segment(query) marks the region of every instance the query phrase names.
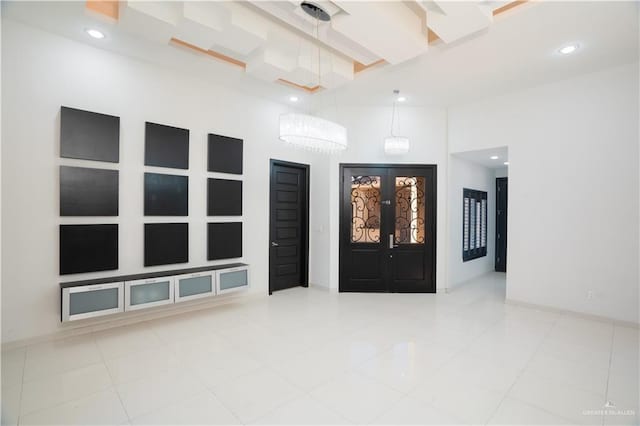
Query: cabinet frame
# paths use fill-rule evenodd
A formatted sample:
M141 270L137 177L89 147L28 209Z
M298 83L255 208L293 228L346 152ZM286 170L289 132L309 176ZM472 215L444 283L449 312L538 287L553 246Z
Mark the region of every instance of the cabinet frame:
M215 270L216 280L216 293L219 295L235 292L242 291L246 291L249 287L250 283L249 270L249 266L240 266L238 267ZM221 281L220 276L223 274L233 272L238 272L241 271L246 271L247 284L243 286L235 287L228 289L221 289L220 287Z
M212 271L208 271L193 273L177 275L173 276L174 284L174 299L175 303L179 303L185 301L193 300L202 298L215 296L217 293L217 276L213 270ZM211 276L211 286L212 284L211 292L192 295L186 296L180 296L180 280L192 278L202 277L205 276Z
M124 311L131 311L145 309L174 303L174 276L164 276L161 277L128 281L124 281L124 296L125 300L124 307ZM164 282L169 281L169 299L135 305L131 305L131 289L136 286Z
M124 282L114 282L85 286L62 288L62 322L74 321L89 318L104 316L122 312L124 312ZM114 288L118 288L118 306L114 308L95 311L72 315L70 313L70 304L71 294L80 293L86 293L101 290L113 289Z

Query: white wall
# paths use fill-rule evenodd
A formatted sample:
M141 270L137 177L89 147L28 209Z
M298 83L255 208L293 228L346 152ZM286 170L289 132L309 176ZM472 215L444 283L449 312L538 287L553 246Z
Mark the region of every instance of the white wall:
M209 132L244 138L244 255L242 259L252 267L252 293L267 295L268 281L268 224L269 158L275 158L311 164L312 202L317 205L316 194L324 198L318 188L326 171L315 166L317 156L291 149L278 140L278 115L287 110L285 106L241 94L205 81L91 47L9 21L2 21L2 28L2 246L2 342L19 340L52 333L61 329L59 317L59 282L88 278L203 265L206 261L206 223L213 220L206 218L206 176L216 176L206 172L206 136ZM120 223L120 270L60 277L58 273L58 225L62 223L95 223L93 218L59 218L59 187L58 168L60 164L94 167L114 167L103 163L59 158L59 112L62 105L116 115L121 117L120 189L120 217L100 220L105 223ZM190 129L189 235L190 263L143 269L143 223L161 221L143 216L143 172L152 169L144 167L144 124L147 120ZM326 282L327 271L311 266L311 281ZM317 258L317 247L311 233L311 259ZM181 174L178 170L159 169L163 172ZM312 211L311 223L316 220L316 212Z
M638 166L638 67L636 63L522 91L476 103L451 108L449 114L449 145L451 153L506 145L509 149L509 189L507 299L638 323L639 252L638 247ZM587 297L589 291L593 292L593 299Z
M508 167L502 167L494 170L495 172L495 178L508 177Z
M400 108L400 133L410 138L411 148L409 154L398 156L389 156L384 153L383 140L390 133L391 107L349 107L339 106L337 110L329 106L323 111L323 115L346 126L349 133L349 148L339 156L328 158L325 183L328 190L329 215L322 224L324 232L321 238L323 250L317 251L324 258L316 259L330 273L328 285L332 290L338 290L339 258L339 192L340 184L339 163L392 163L437 164L437 243L436 284L438 289L444 289L446 285L446 240L447 158L446 133L446 109L407 107Z
M329 247L329 237L331 233L329 226L329 220L330 216L329 211L330 206L329 197L329 179L327 175L327 171L330 158L324 155L314 160L315 173L313 175L310 183L311 187L310 192L312 195L310 202L311 219L310 224L310 276L314 278L310 281L310 285L328 289L330 278L330 272L328 263Z
M2 22L2 310L2 342L59 332L58 223L87 223L93 220L58 217L58 166L62 164L102 167L96 162L58 158L59 107L65 105L121 116L121 217L103 220L120 224L120 274L141 272L143 222L142 196L143 152L144 121L150 120L191 129L190 188L190 259L193 266L206 263L205 203L206 161L206 133L215 132L245 139L244 261L252 265L252 293L266 295L268 263L268 193L269 157L311 164L311 225L310 282L335 290L338 286L339 163L362 162L438 164L437 254L437 288L447 287L448 258L459 242L448 223L448 154L507 145L510 159L508 299L638 322L638 181L638 65L617 68L450 109L448 125L446 109L402 107L401 112L402 133L411 137L411 154L394 158L383 153L383 137L389 133L390 108L340 107L336 114L330 106L324 114L348 127L351 148L338 157L324 157L291 150L277 140L277 117L288 107L227 89L197 78L110 53L8 21ZM113 275L114 271L68 277L64 280ZM594 292L594 299L586 299L587 290ZM533 209L531 199L539 202Z
M452 287L483 274L494 270L495 236L495 175L496 171L451 155L449 163L449 221L449 286ZM464 262L462 260L462 231L463 209L463 188L478 190L487 192L487 252L486 256Z

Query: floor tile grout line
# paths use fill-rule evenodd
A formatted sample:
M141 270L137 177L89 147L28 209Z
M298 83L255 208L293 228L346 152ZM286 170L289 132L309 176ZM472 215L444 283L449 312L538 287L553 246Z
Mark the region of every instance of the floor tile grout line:
M205 385L205 387L209 393L211 393L220 403L222 405L238 420L239 424L246 425L253 423L260 418L266 415L267 413L251 421L246 422L242 420L236 411L230 406L217 394L215 390L210 387ZM297 396L294 396L281 403L277 404L277 407L274 407L273 410L269 409L268 412L269 413L279 407L297 398Z
M516 378L508 389L504 393L500 401L494 410L488 418L484 423L486 426L491 421L515 386L518 381L524 374L528 366L535 357L539 352L544 342L551 332L556 326L557 320L554 320L549 327L543 338L541 339L536 348L531 354L526 362L520 370ZM558 416L541 407L533 405L537 408L543 411L553 415L557 417L561 417L563 416Z
M164 408L168 406L175 406L188 400L198 395L198 393L194 392L180 398L176 400L171 400L171 402L158 408L155 408L148 411L132 417L129 414L125 407L125 412L131 421L147 415L152 413L157 410ZM116 387L122 385L127 385L133 383L144 381L157 376L157 374L155 375L147 376L135 379L121 384L114 387L119 396L119 392ZM178 370L166 370L161 372L162 374L167 375L174 374L178 372ZM204 390L208 390L206 386L202 386ZM188 374L193 374L190 370Z
M20 410L18 418L18 426L20 423L20 418L29 415L42 411L56 408L90 396L95 395L108 389L114 387L112 382L109 387L93 391L83 395L80 398L76 398L33 410L23 414L22 411L22 398L24 390L24 369L23 371L23 382L21 390L20 403ZM103 364L108 374L108 370L103 361L102 361L89 364L76 368L63 371L27 381L26 384L38 381L50 379L56 376L62 375L79 369L86 368ZM90 337L95 342L90 332L83 336ZM26 366L26 358L25 360L25 368ZM25 352L25 358L26 356L26 350Z
M258 368L243 372L243 373L233 378L234 381L246 376L248 376L254 372L259 368L265 368L272 372L272 369L261 360L255 358L251 352L239 346L224 336L213 334L225 341L234 350L242 353L256 362L259 366ZM246 425L247 423L243 421L234 409L224 402L224 399L220 397L214 389L213 389L205 382L188 366L189 374L193 374L195 379L203 386L205 390L213 396L223 407L229 411L238 422L238 424ZM169 350L179 359L182 359L175 350L170 348L166 348ZM176 406L177 404L171 404ZM180 401L184 402L185 400Z
M542 339L536 343L535 350L530 353L526 363L523 367L519 367L520 372L519 372L518 376L512 385L507 389L505 394L498 405L498 409L499 408L509 393L510 393L520 377L524 374L526 370L531 364L532 360L535 355L540 353L544 348L544 344L549 341L549 336L552 331L558 329L557 325L563 316L561 316L551 321ZM481 333L477 333L472 338L464 340L465 344L463 348L458 349L456 353L451 357L446 358L448 359L453 359L454 356L458 357L465 354L465 353L469 353L470 347L473 346L474 342L478 343L478 340L490 333L501 320L497 318L498 319L492 320L488 323L487 327L483 329ZM612 334L611 344L609 354L609 369L607 379L607 386L606 395L608 398L609 388L608 390L609 381L611 374L610 374L612 362L613 352L612 348L614 341L614 335ZM375 377L365 375L366 378L382 385L389 387L395 391L403 394L402 399L406 398L408 394L407 392L390 386L383 382L379 382ZM357 327L349 327L351 333L344 333L348 336L352 336L355 332L357 334L361 330L367 329L367 326L363 325L356 319ZM377 357L383 356L391 351L392 351L392 347L386 347L383 351L376 355L360 362L359 366L368 362L369 362ZM485 312L485 303L478 303L474 302L469 305L481 313ZM252 318L257 318L258 320L263 317L267 318L259 312L262 310L257 309L254 311L250 311ZM547 410L541 408L536 406L535 404L531 404L524 401L525 404L538 408L542 411L547 412ZM106 364L106 361L104 357L105 354L100 350L100 353L104 364ZM459 314L461 309L464 305L460 304L460 306L456 306L457 310L456 313ZM24 385L24 380L26 368L23 368L22 375L22 381ZM482 318L492 318L492 316L482 314ZM361 372L354 369L354 373L362 374ZM446 323L446 316L443 316L443 323ZM584 331L584 329L579 327L576 331ZM523 322L523 324L527 324L532 321L526 321L528 322ZM24 356L26 359L27 353L25 350ZM275 372L280 376L278 377L283 377L277 371ZM213 393L211 389L207 388L208 392L212 392ZM489 301L492 299L487 297L486 299ZM271 365L266 365L265 367L269 368ZM109 370L109 376L113 379ZM495 414L495 409L492 415L493 417ZM347 318L346 321L350 321L350 318ZM274 324L274 326L277 325L277 320ZM376 305L371 304L372 308ZM261 362L259 363L262 365L265 363ZM307 394L310 392L304 392L303 393ZM163 344L166 343L162 339ZM251 322L252 325L255 321ZM21 393L24 391L21 389ZM283 378L286 380L286 377ZM122 405L122 399L121 402Z
M104 355L96 340L96 346L98 347L98 351L111 382L114 391L117 396L121 406L127 418L128 423L130 423L132 419L128 411L125 406L121 396L117 388L115 381L111 372L107 365ZM95 341L95 335L94 338Z
M24 379L27 361L27 353L28 347L27 345L24 349L23 362L20 393L19 399L18 410L18 415L16 421L17 425L20 425L20 423L22 415L22 400L24 389Z
M110 386L99 390L90 392L78 398L73 399L58 403L53 405L40 408L30 411L22 416L21 417L32 415L38 413L42 411L55 409L65 405L73 403L79 400L87 398L93 396L111 389L115 390L114 386L110 384Z
M608 372L605 390L605 407L609 402L609 383L611 379L611 370L613 355L614 344L616 331L616 327L614 323L612 326L613 327L611 339L609 355ZM606 413L603 412L601 425L604 426L605 421Z
M561 314L558 319L553 321L553 326L549 328L549 329L545 336L541 341L538 347L528 362L527 365L530 363L534 356L538 354L544 343L548 338L551 333L557 326L557 322L568 315L570 319L571 318L577 318L570 314ZM523 401L516 397L510 396L513 398L525 404L536 408L544 412L552 415L566 420L575 424L574 420L568 419L562 415L557 414L550 411L545 408L529 402L527 401ZM562 382L561 382L564 386L575 387L577 386ZM602 396L601 394L597 394L591 391L582 390L592 394ZM518 378L526 371L526 365L522 370L522 372ZM517 378L511 388L515 385L518 379ZM511 389L507 392L510 393Z
M255 419L249 422L250 423L255 423L261 419L276 411L280 408L295 400L301 398L299 397L306 396L311 397L310 395L306 394L302 391L301 393L286 399L286 400L277 404L273 407L269 409L268 410L267 412L259 416Z
M395 388L375 377L371 377L358 370L358 367L360 367L366 363L376 358L374 357L357 366L346 370L350 372L356 373L360 376L401 394L401 398L392 405L392 406L407 398L415 398L410 395L418 385L414 386L408 391L403 391ZM436 407L432 403L427 403L428 405L441 411L455 418L457 417L447 410ZM447 362L443 362L430 373L434 374L443 369ZM458 348L450 358L449 361L453 359L466 349L464 348ZM387 411L383 411L379 416L372 420L372 422L383 416ZM387 352L392 351L393 347L385 351L380 356ZM420 398L421 403L423 402Z
M245 422L243 422L234 410L230 407L215 393L213 389L212 389L207 386L205 386L206 391L212 395L223 407L229 411L233 417L237 420L238 424L243 425L245 425Z
M60 343L66 340L86 340L91 341L95 346L95 350L100 356L101 354L92 331L78 336L72 336L58 340L38 343L26 346L25 349L25 357L23 373L23 384L54 377L55 376L67 373L81 368L85 368L100 363L100 361L96 361L85 364L79 366L75 366L51 373L49 373L31 378L25 381L28 353L28 349L43 344L48 345L53 342Z

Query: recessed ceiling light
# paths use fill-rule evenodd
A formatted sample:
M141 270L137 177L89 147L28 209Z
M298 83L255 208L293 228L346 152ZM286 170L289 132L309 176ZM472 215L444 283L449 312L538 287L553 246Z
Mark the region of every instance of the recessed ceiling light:
M503 163L503 164L508 166L509 164L509 162L507 161Z
M96 39L101 39L105 38L105 34L100 31L95 29L86 29L87 34Z
M300 99L296 96L290 96L289 100L292 102L296 102Z
M578 49L578 45L576 44L569 44L571 45L567 45L559 49L559 52L564 55L569 54L574 52Z
M398 102L404 102L408 99L407 98L403 96L399 96L397 99Z
M495 156L491 156L490 159L492 160L496 160L500 157L493 155Z

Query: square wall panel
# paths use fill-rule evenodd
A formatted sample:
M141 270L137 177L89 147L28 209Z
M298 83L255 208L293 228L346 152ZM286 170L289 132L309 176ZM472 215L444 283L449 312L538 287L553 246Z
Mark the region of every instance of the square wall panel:
M181 263L188 263L188 223L155 223L144 225L144 266L150 266Z
M60 275L102 271L118 269L118 224L100 224L98 225L60 225L59 232L59 261Z
M152 173L144 173L144 216L188 216L188 176L171 175Z
M148 122L146 122L145 135L145 165L150 166L184 169L189 169L189 130Z
M242 257L242 222L232 222L230 223L208 223L208 260L213 260L235 258Z
M61 107L60 122L60 156L64 158L82 159L118 163L119 159L120 118L118 117L66 107Z
M119 210L119 172L115 170L60 166L60 216L118 216Z
M243 174L243 140L214 134L208 134L208 171L213 172L218 172L234 174Z
M242 181L236 180L217 179L209 178L208 181L207 206L207 216L242 216Z

